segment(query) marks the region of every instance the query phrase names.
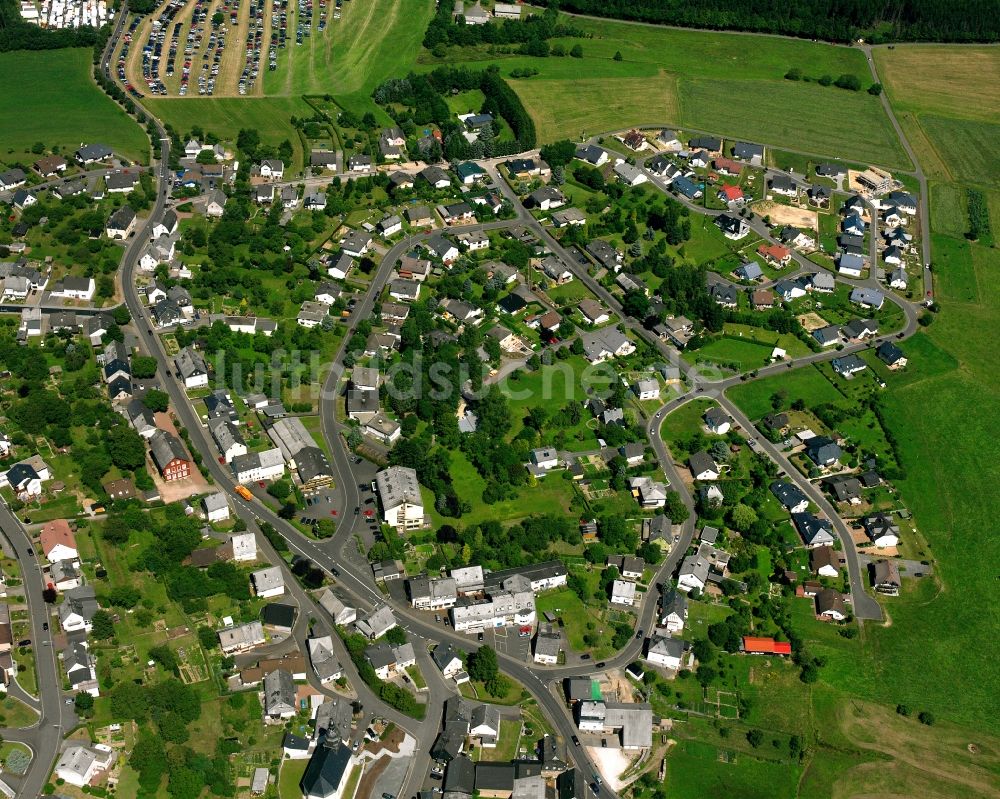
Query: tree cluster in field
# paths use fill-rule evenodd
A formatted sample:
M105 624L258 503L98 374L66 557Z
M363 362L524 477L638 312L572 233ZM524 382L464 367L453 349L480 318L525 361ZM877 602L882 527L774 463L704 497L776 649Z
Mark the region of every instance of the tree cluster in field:
M376 87L372 96L402 127L411 122L418 129L432 123L440 129L443 137L443 155L450 160L466 160L472 158L486 158L514 154L536 147L536 133L534 123L520 99L501 76L498 66L492 65L482 72L461 67L440 67L429 73L411 73L404 78L389 79ZM514 141L498 139L496 130L481 130L477 142L468 142L463 135L464 127L448 107L445 97L453 92L481 90L485 98L480 111L504 120L514 133Z
M831 3L827 0L804 0L791 5L783 0L689 0L683 3L666 3L661 0L559 0L558 5L563 11L613 18L672 25L720 30L739 30L841 42L846 42L862 38L873 43L892 41L997 41L1000 37L1000 19L991 0L888 0L882 3Z
M452 5L444 2L438 4L438 9L425 31L423 46L440 58L447 54L446 46L510 45L521 45L520 52L526 55L549 55L548 40L552 38L579 37L587 35L577 27L559 21L556 9L548 8L541 14L531 14L520 20L493 20L481 25L468 25L454 18Z
M423 715L424 709L410 692L395 684L380 679L365 654L369 643L365 637L357 633L349 634L342 628L338 628L338 632L343 640L353 663L363 681L385 703L405 714L419 718Z
M835 78L827 73L815 79L805 74L797 67L792 67L784 76L786 80L794 81L815 82L824 87L832 85L850 91L860 91L862 87L861 80L855 75L846 72ZM870 94L877 95L881 93L881 84L875 83L868 90Z
M969 224L969 231L967 236L970 240L977 241L990 237L991 229L987 201L985 195L977 189L969 188L967 192L967 200Z
M491 646L481 646L476 651L469 654L466 661L466 671L471 679L485 684L486 691L492 698L504 698L511 688L510 680L500 672L497 654Z

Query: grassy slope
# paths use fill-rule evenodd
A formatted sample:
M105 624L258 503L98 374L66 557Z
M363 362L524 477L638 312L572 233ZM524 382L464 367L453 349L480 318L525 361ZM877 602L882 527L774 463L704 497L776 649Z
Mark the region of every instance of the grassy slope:
M832 156L841 155L898 167L908 164L875 98L811 84L786 82L782 76L792 67L798 67L809 77L854 73L864 81L868 72L861 52L847 48L796 40L673 29L574 18L572 22L594 38L562 40L567 50L579 42L585 51L583 59L500 57L501 70L506 74L518 67L534 67L540 75L513 83L538 124L540 141L640 124L671 123L756 139L772 144ZM468 59L481 66L496 60L482 50L453 50L443 62ZM425 69L441 63L424 53ZM622 61L613 60L616 52L622 53Z
M38 158L29 151L37 141L50 147L58 146L65 151L75 150L82 142L102 142L134 160L148 161L148 141L142 129L96 87L91 78L91 51L85 48L59 51L0 53L0 75L6 76L0 83L0 105L4 110L0 115L0 157L6 161L24 160L29 163Z

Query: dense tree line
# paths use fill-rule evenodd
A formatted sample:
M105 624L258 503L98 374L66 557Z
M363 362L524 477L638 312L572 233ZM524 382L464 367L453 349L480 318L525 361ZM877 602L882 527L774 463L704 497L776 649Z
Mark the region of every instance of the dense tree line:
M997 41L1000 37L1000 21L994 0L883 0L879 2L864 0L804 0L790 4L782 0L687 0L683 2L666 2L662 0L560 0L561 10L590 15L688 27L741 30L844 42L862 37L872 42L895 41Z

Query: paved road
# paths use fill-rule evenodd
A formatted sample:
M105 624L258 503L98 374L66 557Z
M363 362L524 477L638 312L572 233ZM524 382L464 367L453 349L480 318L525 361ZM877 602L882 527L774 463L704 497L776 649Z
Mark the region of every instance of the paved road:
M31 747L35 758L26 775L15 783L13 776L8 781L16 786L18 797L35 797L39 795L55 762L63 736L72 730L77 721L71 707L65 705L61 688L62 681L52 641L52 630L42 628L49 621L49 610L42 596L44 587L37 556L27 554L31 544L30 535L5 504L0 503L0 529L15 552L22 573L25 601L27 605L35 654L40 706L40 719L34 727L21 730L3 730L4 739L21 741Z

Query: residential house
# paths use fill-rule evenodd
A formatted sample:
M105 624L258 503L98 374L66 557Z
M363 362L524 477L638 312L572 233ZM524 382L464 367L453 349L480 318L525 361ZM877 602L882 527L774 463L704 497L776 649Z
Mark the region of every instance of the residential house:
M424 241L423 245L428 251L431 254L440 260L446 265L453 263L458 257L460 252L456 245L440 234L434 234Z
M171 433L162 430L158 430L148 439L151 457L164 481L171 482L187 478L191 473L192 463L180 440Z
M378 639L391 629L397 626L397 622L391 608L387 605L382 605L356 620L355 625L360 633L371 640Z
M773 308L775 304L775 297L774 292L769 289L755 289L750 296L750 305L755 310L765 310Z
M263 710L265 723L280 723L294 716L297 708L295 683L290 673L283 669L277 669L266 674L263 680Z
M50 564L64 560L76 561L79 556L74 533L67 521L63 519L55 519L44 524L39 536L39 540L43 553Z
M548 256L541 262L541 268L546 277L554 281L559 285L572 281L574 277L573 273L555 256Z
M812 572L824 577L835 578L839 575L843 560L842 555L832 547L823 547L814 548L810 553L810 567Z
M739 240L746 237L749 233L749 225L745 219L727 214L720 214L714 221L717 227L721 230L725 237L734 240ZM723 191L720 191L720 197L728 187L723 186Z
M731 419L726 413L716 406L711 406L704 415L704 419L707 429L712 433L718 435L725 435L731 428Z
M755 166L759 166L763 165L765 151L762 145L743 142L735 142L732 151L735 158L746 161Z
M763 257L766 262L777 268L782 268L790 262L792 258L792 254L789 248L779 244L760 244L757 249L757 253Z
M653 400L659 399L660 395L660 386L658 380L651 378L637 380L632 386L632 389L640 401Z
M746 200L742 189L738 186L723 184L717 194L719 200L731 206L741 206L745 204ZM743 236L736 237L732 236L726 235L731 238L742 238ZM720 225L725 234L726 228Z
M855 319L847 323L842 330L843 334L850 340L855 342L859 342L877 335L878 331L878 325L876 321L871 319Z
M816 436L807 440L805 446L805 450L807 455L817 466L828 467L838 462L842 454L842 450L834 441L827 437L821 436Z
M682 639L656 633L647 640L645 660L652 665L672 670L678 670L681 666L687 647Z
M92 620L94 615L99 608L94 588L90 586L80 586L64 592L64 600L58 607L57 612L62 630L67 633L82 631L88 632L93 628Z
M713 481L718 479L720 475L720 468L706 451L702 450L692 454L689 458L689 467L694 479L701 480Z
M265 639L263 627L260 621L253 621L241 625L228 627L219 631L218 635L222 652L227 655L231 655L250 650L264 643Z
M839 591L829 588L825 588L816 593L816 612L818 617L839 622L847 618L848 612L843 597Z
M341 248L341 252L353 258L359 258L365 255L371 247L373 239L371 235L364 231L351 230L340 242Z
M535 639L533 655L533 662L544 665L554 665L558 664L560 654L562 651L562 638L560 634L550 629L543 630L540 628Z
M345 626L354 623L357 617L357 609L347 605L329 589L324 589L318 597L318 603L331 615L336 625Z
M861 520L865 533L873 545L879 548L895 547L899 545L900 539L900 529L888 514L880 512L866 516Z
M181 350L173 360L186 389L193 389L207 386L209 381L207 366L204 359L200 354L189 347Z
M631 493L643 509L650 509L661 508L665 506L667 493L667 484L654 480L647 476L630 477L629 484Z
M688 617L688 602L684 592L679 592L674 589L663 595L660 614L660 624L671 634L677 633L683 630Z
M841 333L839 326L835 325L829 325L812 331L812 335L819 343L823 347L834 345L840 343Z
M102 744L79 745L73 742L64 749L57 762L53 773L56 778L70 785L80 788L91 785L100 776L106 774L117 760L117 754L112 747Z
M876 354L890 370L898 370L904 368L907 363L907 359L900 348L888 341L883 341L876 350Z
M833 359L832 364L834 371L838 374L844 377L850 377L857 373L866 369L867 365L858 355L854 354L849 355Z
M599 301L589 297L580 301L577 305L577 309L583 317L586 322L591 325L600 325L610 321L610 316L607 310Z
M850 301L867 309L873 309L877 310L881 308L884 302L884 295L880 291L866 287L858 287L853 289L850 295Z
M448 679L456 679L464 673L464 663L461 656L451 643L439 643L431 653L432 658L444 677ZM466 674L464 682L469 680Z
M600 167L609 161L610 155L608 151L596 145L590 144L581 145L576 148L575 157L584 161L594 167Z
M809 512L792 513L792 519L806 546L811 549L818 547L832 547L835 541L832 523L828 520L820 518Z
M447 172L438 166L432 165L422 170L419 174L420 177L434 188L439 189L448 188L451 184L451 179Z
M615 164L613 170L619 181L631 187L637 186L642 184L648 182L648 178L644 172L638 167L623 161Z
M775 194L790 197L796 197L798 194L798 187L792 178L784 174L772 174L768 182L770 191Z
M901 580L898 565L894 560L881 560L870 564L872 587L879 593L891 596L898 596L901 588Z
M618 250L605 240L599 239L592 239L586 246L586 250L599 264L610 272L617 273L621 268L624 262L624 255Z
M610 598L611 604L629 607L635 605L636 595L636 587L634 582L622 580L614 580L612 586Z
M231 465L235 479L240 483L249 483L263 481L269 481L283 476L285 471L285 461L279 448L257 452L249 452L245 455L235 457Z
M782 505L789 513L794 514L803 513L808 509L809 501L805 494L796 486L792 483L781 481L775 481L770 486L770 490Z

